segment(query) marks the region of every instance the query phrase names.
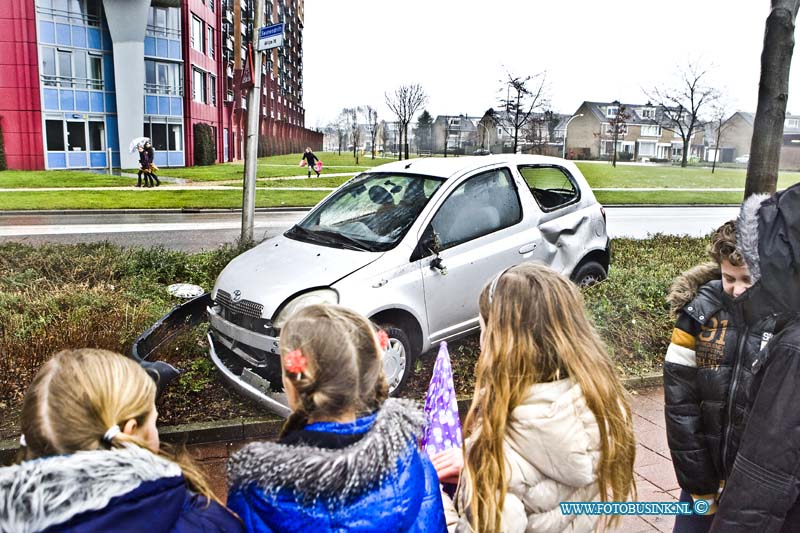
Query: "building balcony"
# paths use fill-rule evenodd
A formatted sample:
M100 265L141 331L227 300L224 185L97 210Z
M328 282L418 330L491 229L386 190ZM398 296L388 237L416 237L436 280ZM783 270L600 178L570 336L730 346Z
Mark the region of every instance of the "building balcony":
M225 48L230 51L232 52L234 49L234 41L233 37L229 36L225 39Z
M225 102L230 103L232 103L234 100L234 93L232 90L228 90L227 92L226 90L225 101Z

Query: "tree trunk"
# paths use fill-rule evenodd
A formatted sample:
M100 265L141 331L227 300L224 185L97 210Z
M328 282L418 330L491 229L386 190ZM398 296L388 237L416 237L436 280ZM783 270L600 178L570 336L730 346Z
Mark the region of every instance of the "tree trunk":
M404 137L405 141L404 143L405 159L408 160L409 158L409 153L408 132L408 125L407 122L404 126Z
M720 150L721 130L723 122L721 118L719 121L718 129L715 146L715 151L712 163L712 174L714 174L717 160L720 156Z
M398 160L402 160L402 150L403 136L403 132L402 125L398 123L398 135L399 137L397 145L398 155Z
M683 150L681 163L681 167L683 168L687 167L688 163L688 158L689 146L691 135L687 135L683 140Z
M616 167L617 155L617 149L618 135L616 132L613 138L612 163L612 167ZM615 129L617 128L616 124L615 126L614 125Z
M772 193L776 190L789 85L789 76L794 43L795 22L800 4L800 0L772 0L770 13L767 19L761 62L761 71L758 100L746 179L744 198L756 193Z

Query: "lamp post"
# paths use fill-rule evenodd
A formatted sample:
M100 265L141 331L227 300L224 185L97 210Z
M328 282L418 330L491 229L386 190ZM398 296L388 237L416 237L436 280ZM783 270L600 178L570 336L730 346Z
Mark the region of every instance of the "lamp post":
M562 147L562 159L566 157L566 153L567 135L568 127L571 121L576 118L585 116L582 113L581 114L577 114L570 117L567 121L565 125L563 142Z

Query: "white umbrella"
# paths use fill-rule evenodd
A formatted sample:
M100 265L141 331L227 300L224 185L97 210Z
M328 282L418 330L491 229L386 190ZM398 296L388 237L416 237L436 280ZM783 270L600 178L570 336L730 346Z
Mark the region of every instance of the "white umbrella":
M137 151L137 146L140 145L144 145L145 143L150 141L150 139L146 137L139 137L132 140L129 146L129 152L133 154Z

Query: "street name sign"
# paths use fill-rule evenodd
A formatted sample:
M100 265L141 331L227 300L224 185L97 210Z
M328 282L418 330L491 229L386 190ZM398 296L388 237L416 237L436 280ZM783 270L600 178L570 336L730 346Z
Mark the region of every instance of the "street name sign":
M284 22L259 28L259 36L257 46L257 51L263 51L283 46Z

